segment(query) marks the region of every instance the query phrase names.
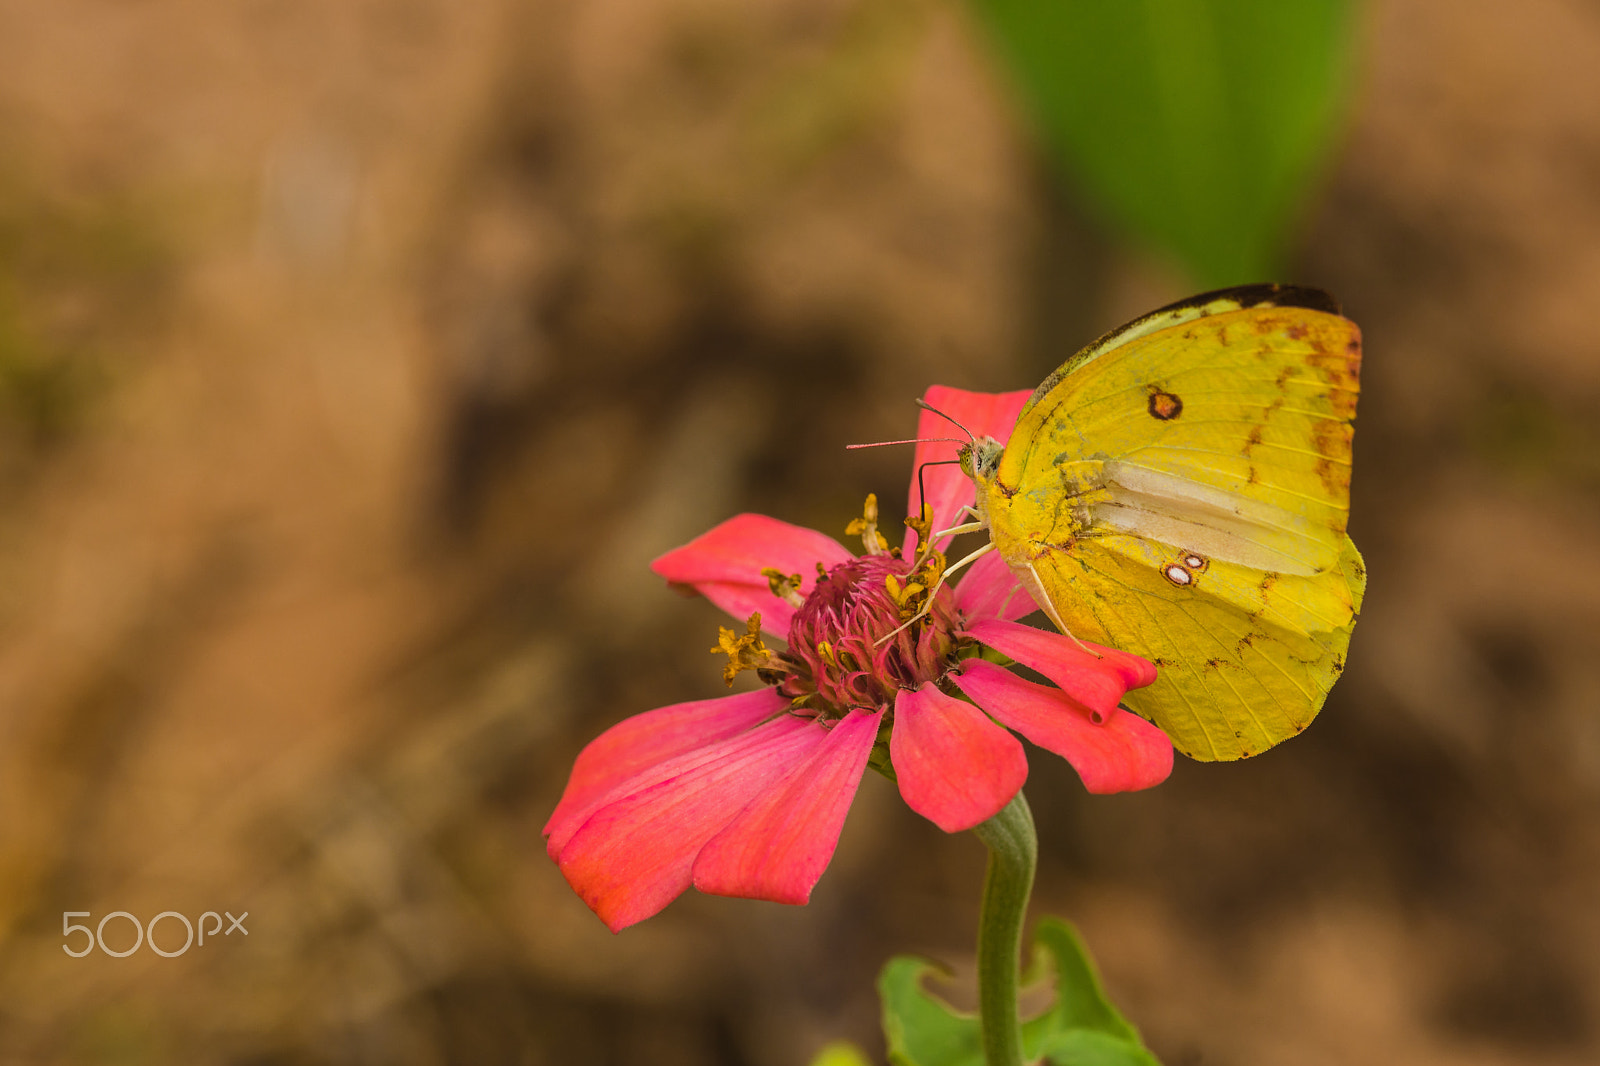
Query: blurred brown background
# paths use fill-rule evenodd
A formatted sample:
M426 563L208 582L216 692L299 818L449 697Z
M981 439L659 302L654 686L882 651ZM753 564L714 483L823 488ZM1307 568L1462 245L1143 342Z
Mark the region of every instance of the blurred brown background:
M844 443L905 435L927 384L1029 388L1083 340L1191 288L1175 270L1095 227L1045 173L961 8L932 0L249 0L237 3L0 2L0 1060L7 1063L802 1064L826 1039L845 1035L880 1053L872 976L891 951L968 959L984 853L970 835L946 838L870 774L814 902L805 909L688 895L655 919L614 938L565 886L538 835L579 746L623 715L720 691L712 607L674 597L645 569L649 559L741 509L839 532L871 489L899 507L909 454L843 452ZM1118 1000L1167 1064L1578 1064L1600 1059L1600 11L1584 0L1374 0L1362 13L1360 89L1341 148L1299 240L1293 279L1335 291L1367 336L1352 529L1373 575L1349 670L1314 729L1240 766L1182 765L1150 794L1089 799L1062 762L1036 757L1029 786L1044 852L1036 907L1079 922ZM62 954L61 913L248 911L247 929L176 958Z

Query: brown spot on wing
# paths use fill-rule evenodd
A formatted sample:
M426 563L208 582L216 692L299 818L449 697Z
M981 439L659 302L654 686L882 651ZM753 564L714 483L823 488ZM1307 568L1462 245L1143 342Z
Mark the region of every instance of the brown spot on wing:
M1161 421L1169 421L1180 416L1183 409L1183 404L1181 398L1152 385L1148 403L1148 410L1151 416Z
M1181 565L1175 564L1163 567L1161 572L1170 583L1178 587L1192 587L1195 582L1194 572Z
M1350 469L1349 464L1352 452L1351 443L1354 429L1349 423L1332 419L1321 419L1312 426L1313 445L1319 457L1316 466L1316 472L1325 489L1336 499L1342 499L1347 495L1350 481Z
M1308 358L1308 364L1318 372L1328 387L1327 398L1334 416L1346 421L1352 420L1355 415L1360 379L1361 349L1359 332L1350 324L1351 336L1343 347L1335 349L1320 345Z

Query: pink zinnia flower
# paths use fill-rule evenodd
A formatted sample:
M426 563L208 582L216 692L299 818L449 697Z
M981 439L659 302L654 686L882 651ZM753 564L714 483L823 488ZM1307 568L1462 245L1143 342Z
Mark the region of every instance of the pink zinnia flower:
M824 534L759 515L741 514L655 561L653 570L675 585L699 592L746 624L748 632L722 631L728 679L751 668L767 686L757 691L659 708L623 721L585 747L544 833L549 853L577 892L614 932L655 914L692 884L703 892L804 904L834 852L847 811L869 760L895 779L907 804L948 832L972 828L1000 811L1021 787L1028 773L1024 749L1006 726L1069 761L1091 793L1147 788L1167 778L1173 761L1171 742L1156 727L1117 706L1126 690L1153 682L1156 668L1142 658L1016 623L1035 608L996 553L990 552L938 592L924 617L904 626L921 610L945 569L944 539L919 549L919 536L954 525L974 499L971 481L954 465L923 466L956 457L952 442L919 443L911 485L916 505L920 467L929 507L895 552L878 531L875 499L847 532L861 535L866 552L859 556ZM1006 440L1028 393L980 394L934 386L926 400L976 433ZM1059 687L1031 683L979 654L984 646L1033 669ZM918 426L921 438L946 437L949 427L925 410ZM787 639L784 651L768 650L762 636Z

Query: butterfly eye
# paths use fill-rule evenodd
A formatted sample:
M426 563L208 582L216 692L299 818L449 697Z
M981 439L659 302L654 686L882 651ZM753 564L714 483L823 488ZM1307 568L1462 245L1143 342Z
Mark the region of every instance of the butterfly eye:
M975 474L986 479L992 478L998 468L1004 449L998 441L991 437L980 437L970 447L971 461Z

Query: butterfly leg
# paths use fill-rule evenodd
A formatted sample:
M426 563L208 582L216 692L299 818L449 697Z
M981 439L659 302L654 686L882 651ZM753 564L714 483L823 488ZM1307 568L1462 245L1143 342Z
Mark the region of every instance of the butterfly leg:
M994 544L990 541L945 569L928 598L929 607L924 608L924 615L930 607L935 594L942 588L949 577L957 571L973 563L981 557L994 549Z
M975 532L985 531L990 529L986 520L969 506L968 513L977 517L976 521L962 523L941 531L934 532L923 542L918 545L918 559L941 538ZM956 565L958 567L982 554L981 550ZM956 567L952 567L946 572L953 572Z
M951 575L994 549L993 543L989 542L945 569L934 586L929 592L922 609L901 625L875 642L878 646L883 644L922 618L929 614L936 597Z
M989 528L986 521L974 521L961 524L936 533L934 537L941 537L981 531Z
M1031 560L1027 561L1028 578L1023 581L1035 603L1041 607L1061 632L1071 638L1083 651L1089 651L1064 622L1043 584Z

